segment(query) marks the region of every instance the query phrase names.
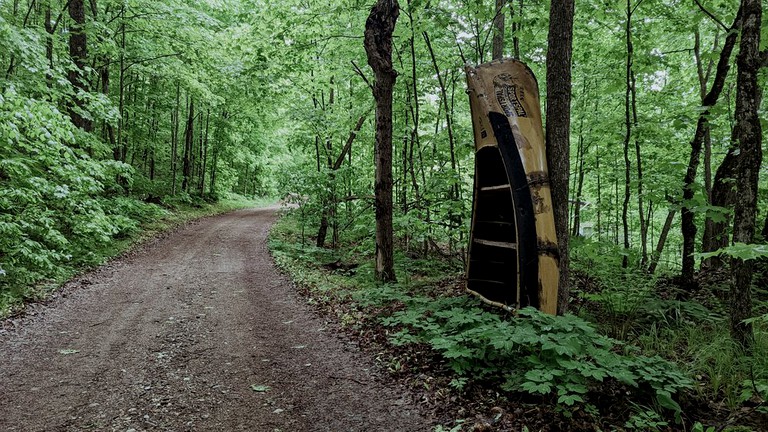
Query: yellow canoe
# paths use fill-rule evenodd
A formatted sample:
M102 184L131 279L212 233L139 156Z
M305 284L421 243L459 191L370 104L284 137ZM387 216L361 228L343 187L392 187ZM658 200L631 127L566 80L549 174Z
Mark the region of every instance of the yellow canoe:
M467 290L489 303L511 310L532 305L545 313L556 314L559 273L559 260L537 81L531 71L524 63L515 60L503 59L473 67L467 66L466 71L476 151L473 209L467 273Z

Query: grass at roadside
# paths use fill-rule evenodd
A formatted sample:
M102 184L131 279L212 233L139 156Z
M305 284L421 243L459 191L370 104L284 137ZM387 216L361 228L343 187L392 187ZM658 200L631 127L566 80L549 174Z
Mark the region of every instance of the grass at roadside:
M162 233L194 220L243 208L265 206L273 203L275 199L250 199L237 195L232 195L212 203L201 200L170 201L161 205L149 204L127 198L116 201L120 209L113 209L114 214L110 220L114 228L110 231L112 235L107 238L94 239L90 245L86 243L78 249L81 253L74 253L59 260L46 259L38 269L23 268L18 270L34 275L29 277L13 279L12 270L0 280L0 319L22 313L27 303L43 300L58 289L62 284L76 275L101 264Z

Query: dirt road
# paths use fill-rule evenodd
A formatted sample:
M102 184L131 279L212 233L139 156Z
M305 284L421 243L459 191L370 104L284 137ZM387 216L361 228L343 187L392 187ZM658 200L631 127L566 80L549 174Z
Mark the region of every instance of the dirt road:
M255 209L204 219L146 245L143 249L71 282L48 304L34 306L25 318L4 322L0 328L0 431L310 431L430 431L428 423L412 405L408 393L377 373L371 360L360 353L354 344L337 337L297 296L288 281L274 269L264 241L275 216L274 209Z

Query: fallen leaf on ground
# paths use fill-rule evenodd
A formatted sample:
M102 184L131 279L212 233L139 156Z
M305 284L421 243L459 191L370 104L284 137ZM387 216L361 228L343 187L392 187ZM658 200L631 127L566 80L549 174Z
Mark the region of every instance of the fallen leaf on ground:
M266 392L270 390L270 387L265 385L261 385L253 384L252 386L251 384L251 389L256 392L262 393Z

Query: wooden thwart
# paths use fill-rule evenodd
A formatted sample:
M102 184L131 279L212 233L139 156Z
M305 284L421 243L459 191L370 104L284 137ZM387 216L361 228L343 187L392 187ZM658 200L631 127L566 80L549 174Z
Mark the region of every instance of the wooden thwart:
M505 242L495 241L480 239L474 239L473 241L478 244L495 247L511 249L517 249L517 243Z

